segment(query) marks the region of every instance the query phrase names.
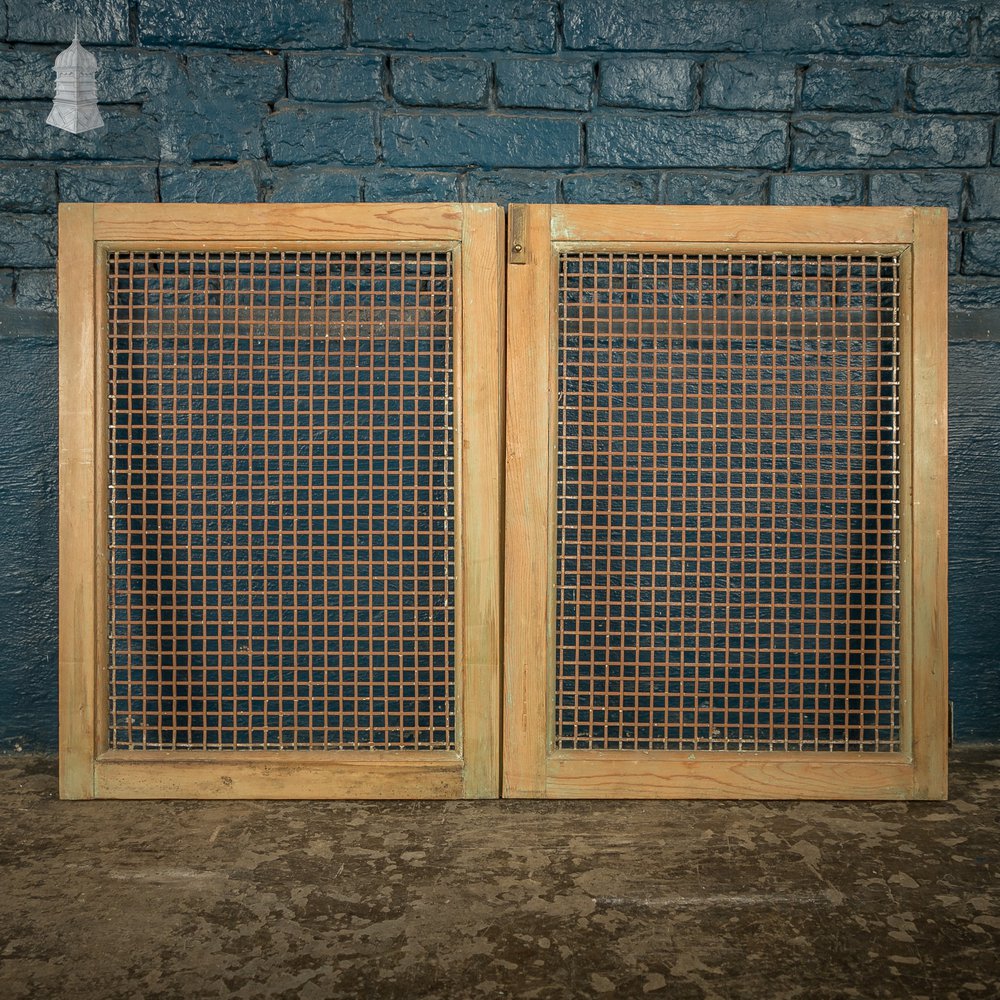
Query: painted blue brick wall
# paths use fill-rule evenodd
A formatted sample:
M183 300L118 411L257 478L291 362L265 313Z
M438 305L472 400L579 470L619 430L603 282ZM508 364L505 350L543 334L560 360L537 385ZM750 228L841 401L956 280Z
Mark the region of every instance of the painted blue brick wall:
M4 569L0 581L0 749L22 746L54 747L57 694L56 598L57 594L57 351L51 337L0 339L0 561Z
M55 745L55 308L56 204L61 200L265 201L456 200L805 205L937 204L948 207L951 230L952 680L959 738L1000 740L1000 628L995 581L1000 578L1000 232L1000 13L995 2L916 0L663 0L500 0L479 4L458 0L216 0L96 0L79 8L60 0L8 0L0 5L0 360L0 549L8 569L0 590L0 745ZM44 126L52 91L52 62L71 37L78 8L82 38L99 58L98 87L107 127L75 137Z
M998 674L998 638L1000 598L1000 424L1000 342L956 342L950 345L949 467L950 551L949 563L951 688L955 706L956 739L994 741L1000 737L1000 681Z

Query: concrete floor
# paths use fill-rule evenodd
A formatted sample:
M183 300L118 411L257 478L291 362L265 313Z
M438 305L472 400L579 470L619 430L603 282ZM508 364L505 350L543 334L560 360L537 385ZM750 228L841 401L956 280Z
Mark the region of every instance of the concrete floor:
M53 758L0 757L0 999L315 998L575 998L591 996L689 998L897 998L1000 998L1000 747L955 752L950 802L909 804L621 802L354 803L58 802Z

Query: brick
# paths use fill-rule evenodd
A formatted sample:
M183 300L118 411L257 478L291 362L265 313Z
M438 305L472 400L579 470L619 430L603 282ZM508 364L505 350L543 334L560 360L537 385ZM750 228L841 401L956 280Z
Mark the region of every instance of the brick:
M211 95L200 97L192 95L175 103L156 100L144 106L160 125L161 157L162 162L194 161L233 161L263 157L262 119L267 113L267 104L239 104Z
M823 174L811 173L777 174L770 178L771 203L777 205L861 205L863 196L862 176L858 174Z
M342 3L329 0L270 0L264 5L254 0L208 0L202 3L178 4L172 0L141 0L139 21L140 39L146 45L191 45L240 49L271 48L296 48L317 49L341 47L344 39L345 23Z
M970 195L967 211L967 217L971 219L1000 219L1000 172L990 172L983 174L974 174L970 179Z
M738 173L669 174L666 181L666 200L668 204L725 205L753 205L765 203L766 178L762 175Z
M0 304L8 304L13 301L14 273L10 268L5 270L0 270Z
M54 267L56 253L56 221L53 215L26 215L2 213L0 217L0 230L4 235L0 248L0 266L20 268Z
M501 59L496 62L497 104L507 107L543 108L563 110L588 110L591 105L594 76L593 62L576 60L522 59Z
M948 268L949 274L957 274L960 270L961 261L963 246L962 232L955 229L950 229L948 235Z
M364 190L365 200L370 202L393 201L460 201L459 177L454 174L419 172L378 172L370 175L365 179Z
M801 99L803 110L891 111L896 105L900 74L895 67L886 65L867 65L855 63L819 63L809 64L804 75Z
M352 165L376 163L375 114L365 111L343 111L333 110L327 106L303 105L281 102L264 121L264 131L271 153L271 160L277 165L314 163Z
M486 107L490 82L490 64L483 59L456 57L396 56L391 63L393 96L399 103L422 106Z
M1000 224L986 224L966 231L962 265L962 271L966 274L1000 275Z
M486 173L475 172L469 175L467 182L467 201L492 202L503 204L514 202L553 203L558 200L558 188L559 178L555 175L525 171L499 171Z
M186 78L177 89L166 90L153 96L143 107L161 124L162 159L166 161L191 160L213 160L233 161L263 157L261 121L268 113L268 102L274 101L284 91L284 66L279 57L253 54L229 55L209 53L192 55L187 59Z
M569 203L588 204L656 204L659 200L659 174L654 172L611 171L607 172L592 172L564 177L562 183L563 200Z
M668 110L689 110L693 108L697 75L697 62L684 59L625 58L601 60L599 79L599 98L602 105Z
M46 590L46 600L51 600L57 565L57 506L58 376L56 340L26 339L4 342L0 348L0 393L5 401L2 423L2 438L10 443L0 459L0 557L6 570L0 591L6 598L18 585ZM54 632L42 632L21 648L28 657L39 648L54 646ZM41 686L35 676L26 686L35 693ZM8 651L19 648L7 635ZM50 674L51 687L55 689L55 678Z
M35 49L9 49L0 51L0 100L19 100L28 99L49 100L53 97L55 80L54 63L58 50L42 51Z
M56 271L50 268L25 270L17 272L16 291L16 303L19 308L38 311L55 312L57 305L57 294Z
M576 121L563 118L514 116L486 114L436 114L427 113L386 117L383 129L383 144L386 161L395 166L428 167L480 166L487 168L576 166L580 161L580 127Z
M214 53L188 55L186 67L191 90L197 95L211 93L213 98L244 102L254 101L265 102L274 101L284 95L284 62L279 56L254 53L250 54L225 55Z
M50 105L38 103L0 105L0 159L67 160L156 160L160 154L160 143L151 118L140 115L135 108L101 108L106 127L78 135L74 135L44 124Z
M924 171L902 173L886 172L875 173L871 177L869 187L869 201L872 206L947 206L949 220L958 219L964 177L959 173L948 173Z
M990 56L1000 56L1000 8L993 4L987 4L982 11L979 29L979 54Z
M275 202L322 202L326 203L357 202L360 197L360 178L354 172L321 168L303 168L299 167L274 171L268 201Z
M974 312L985 309L1000 310L1000 283L986 278L969 278L959 276L949 282L949 309L955 312L965 313Z
M594 116L587 127L589 164L596 166L646 167L784 167L787 126L780 118L749 116L706 117L644 116L624 114Z
M115 103L142 102L153 96L172 90L181 90L184 86L184 74L182 70L180 57L175 53L145 51L133 49L103 49L98 55L97 90L99 101Z
M56 344L58 337L58 317L55 311L28 310L14 306L0 307L0 342L12 339L29 339L39 343ZM10 589L11 577L9 573L5 578L0 579L0 594Z
M253 165L247 162L235 165L217 166L165 166L160 168L160 195L163 202L198 202L203 203L254 202L258 201L258 188Z
M125 45L129 43L129 27L128 0L91 0L84 6L53 0L7 0L8 27L6 37L9 41L18 42L70 44L79 20L80 41L87 49L96 43Z
M996 114L1000 104L1000 67L993 65L952 67L938 66L914 66L910 75L910 97L913 108L925 112L942 111L962 114L971 113Z
M55 172L50 168L43 166L25 166L14 164L1 164L0 169L0 210L52 211L57 202L55 178Z
M557 0L493 0L489 3L470 3L465 0L407 0L406 4L394 0L353 0L354 41L359 44L390 48L426 50L498 50L547 53L555 51Z
M80 167L61 167L57 171L60 201L67 202L148 202L157 200L157 177L156 168L152 166L96 166Z
M958 54L968 52L968 23L980 11L977 4L941 4L935 0L883 0L879 3L845 2L841 0L770 0L765 4L747 3L743 0L659 0L655 3L637 4L632 0L565 0L563 7L563 33L568 49L733 52L834 52L853 55Z
M765 110L782 111L791 109L794 103L796 80L794 65L751 59L716 61L706 66L703 89L703 105L726 109Z
M293 53L288 56L288 91L290 97L301 100L346 103L371 101L381 99L382 95L381 77L384 59L378 55L300 54Z
M883 0L877 3L837 0L812 0L802 3L785 0L768 5L768 38L763 39L766 48L784 46L788 51L827 52L849 55L957 55L968 52L969 20L979 14L975 3L942 3L938 0Z
M885 116L801 119L792 126L793 160L794 166L815 169L955 167L986 165L990 142L989 125L980 121L938 117L904 118Z
M565 0L563 7L563 34L568 48L608 50L718 51L751 50L759 46L761 37L760 18L751 5L737 0L660 0L656 3L636 3L632 0Z

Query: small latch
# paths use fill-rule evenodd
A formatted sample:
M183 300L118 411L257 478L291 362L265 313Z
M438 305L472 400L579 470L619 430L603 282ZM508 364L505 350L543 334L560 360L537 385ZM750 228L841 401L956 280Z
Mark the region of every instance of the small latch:
M527 260L525 245L527 213L525 205L515 204L510 204L509 209L510 226L509 231L508 262L514 264L526 264Z

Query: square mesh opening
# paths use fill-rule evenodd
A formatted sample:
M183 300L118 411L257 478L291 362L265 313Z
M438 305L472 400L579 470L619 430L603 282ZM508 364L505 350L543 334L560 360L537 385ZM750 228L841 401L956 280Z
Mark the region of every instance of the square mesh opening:
M109 499L110 745L126 749L455 749L455 601L453 399L453 270L448 252L195 252L123 251L109 253Z
M556 744L567 749L760 750L889 752L899 750L899 339L899 262L892 256L583 253L562 255L559 272L556 698Z

